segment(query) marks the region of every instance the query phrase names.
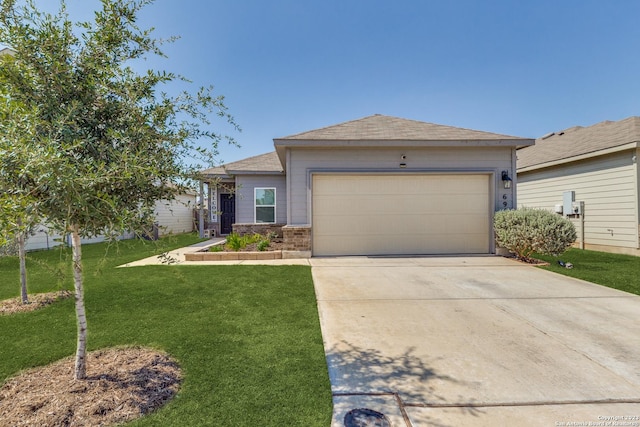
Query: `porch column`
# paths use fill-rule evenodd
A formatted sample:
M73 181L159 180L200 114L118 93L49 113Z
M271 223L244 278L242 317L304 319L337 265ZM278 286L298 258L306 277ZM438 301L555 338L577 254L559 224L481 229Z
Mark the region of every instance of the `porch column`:
M203 180L201 179L200 178L199 185L200 200L199 207L199 236L200 238L204 238L204 189Z

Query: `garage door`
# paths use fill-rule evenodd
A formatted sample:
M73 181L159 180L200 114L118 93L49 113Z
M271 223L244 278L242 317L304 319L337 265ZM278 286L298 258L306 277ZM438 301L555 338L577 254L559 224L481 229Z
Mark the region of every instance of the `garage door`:
M463 254L488 253L490 248L490 176L483 174L432 174L410 175L318 174L313 176L312 200L313 204L312 233L313 255L381 255L404 254Z

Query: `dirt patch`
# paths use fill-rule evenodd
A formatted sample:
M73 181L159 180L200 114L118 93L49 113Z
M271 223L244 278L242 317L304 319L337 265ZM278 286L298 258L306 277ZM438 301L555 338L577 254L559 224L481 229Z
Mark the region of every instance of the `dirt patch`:
M47 306L57 301L68 298L73 296L72 292L65 290L61 291L28 295L29 304L23 304L20 297L0 301L0 315L7 315L22 312L27 312L34 311Z
M64 359L47 366L30 370L8 380L0 389L0 417L3 425L52 427L57 426L106 426L129 421L149 413L165 404L177 393L181 379L180 367L165 354L155 350L140 348L119 348L101 350L89 353L87 359L87 380L73 380L74 358Z

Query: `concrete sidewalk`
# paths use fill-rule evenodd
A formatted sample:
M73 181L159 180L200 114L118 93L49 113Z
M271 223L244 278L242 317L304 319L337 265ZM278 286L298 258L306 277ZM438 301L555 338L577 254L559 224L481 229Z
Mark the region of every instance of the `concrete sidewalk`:
M612 416L640 417L640 297L556 274L500 257L419 257L413 258L351 257L347 258L312 258L311 263L334 399L333 427L343 427L346 413L358 408L368 408L386 415L392 426L484 426L507 425L530 426L591 425L613 420ZM640 426L640 419L629 418Z

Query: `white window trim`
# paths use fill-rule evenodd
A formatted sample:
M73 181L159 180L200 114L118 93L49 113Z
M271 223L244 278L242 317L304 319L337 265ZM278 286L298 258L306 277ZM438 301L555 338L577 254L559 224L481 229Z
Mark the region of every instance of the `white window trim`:
M277 189L274 187L255 187L254 190L254 224L273 224L277 223ZM274 222L265 222L257 223L257 207L273 207L274 211ZM274 198L274 205L256 205L257 193L258 190L273 190Z

